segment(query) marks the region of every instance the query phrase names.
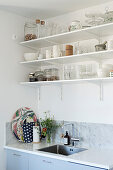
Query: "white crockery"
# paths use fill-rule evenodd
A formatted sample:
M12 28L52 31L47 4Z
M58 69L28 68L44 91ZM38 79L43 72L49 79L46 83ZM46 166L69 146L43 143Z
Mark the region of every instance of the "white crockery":
M36 53L24 53L24 59L25 61L29 61L36 60L37 59L37 55L39 54Z
M42 53L39 53L38 60L42 60L44 56L43 55Z
M46 50L46 59L48 59L52 57L52 54L51 49L47 49L49 50Z
M113 50L113 40L109 40L107 43L108 49L109 50Z
M62 55L61 52L59 45L54 45L53 48L53 58L56 58L61 56Z

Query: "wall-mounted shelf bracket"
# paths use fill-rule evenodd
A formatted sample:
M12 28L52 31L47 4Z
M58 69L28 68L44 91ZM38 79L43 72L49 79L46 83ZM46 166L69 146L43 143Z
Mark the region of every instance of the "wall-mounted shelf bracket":
M60 95L61 102L63 99L63 86L61 85L57 87L59 87Z
M60 96L62 101L63 99L63 86L59 87L62 89L59 90L61 90L60 94L61 92Z
M41 89L42 88L38 87L38 101L42 100L41 99Z
M90 82L98 86L99 88L99 100L102 101L104 100L104 96L103 83L104 83L103 80L98 81L100 82L94 81L96 82Z
M103 83L104 82L100 81L99 88L100 94L99 95L100 101L103 101L104 100L103 93Z
M40 105L40 101L41 97L40 98L41 94L41 90L40 87L37 87L36 90L36 96L35 100L36 98L36 103L37 113L38 113Z

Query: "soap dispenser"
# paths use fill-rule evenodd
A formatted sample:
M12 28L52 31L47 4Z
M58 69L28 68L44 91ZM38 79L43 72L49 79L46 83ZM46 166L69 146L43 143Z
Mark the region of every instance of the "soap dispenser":
M69 145L70 143L70 136L68 135L68 131L66 131L66 133L64 137L64 145Z

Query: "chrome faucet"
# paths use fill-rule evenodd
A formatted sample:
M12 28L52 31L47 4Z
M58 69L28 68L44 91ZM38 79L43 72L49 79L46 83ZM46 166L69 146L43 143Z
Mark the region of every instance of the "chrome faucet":
M65 123L65 125L63 120L62 130L63 128L64 130L64 126L66 126L71 125L72 127L72 136L70 140L71 140L72 147L73 146L75 146L75 142L78 142L79 140L79 138L75 138L74 135L74 124L72 123Z

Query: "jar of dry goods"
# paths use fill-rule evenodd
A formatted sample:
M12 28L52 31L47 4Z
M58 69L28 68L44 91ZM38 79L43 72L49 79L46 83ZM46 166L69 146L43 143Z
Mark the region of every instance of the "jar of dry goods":
M38 81L43 81L44 79L44 72L42 71L36 71L34 75L37 82Z
M54 81L59 80L59 70L56 68L52 68L51 71L51 81Z
M37 39L37 24L36 23L28 22L26 24L25 22L24 31L25 41L36 39Z
M44 72L45 77L45 81L51 81L51 78L52 74L51 69L45 69Z

